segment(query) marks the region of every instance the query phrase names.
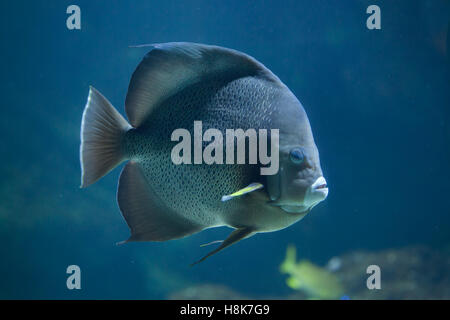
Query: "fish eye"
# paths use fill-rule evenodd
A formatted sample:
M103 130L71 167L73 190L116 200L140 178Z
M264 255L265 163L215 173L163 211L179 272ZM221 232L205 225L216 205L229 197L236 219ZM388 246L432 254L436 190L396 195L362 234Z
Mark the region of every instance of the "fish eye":
M299 148L295 148L290 151L290 158L292 162L296 164L300 164L302 163L304 159L304 155L303 151Z

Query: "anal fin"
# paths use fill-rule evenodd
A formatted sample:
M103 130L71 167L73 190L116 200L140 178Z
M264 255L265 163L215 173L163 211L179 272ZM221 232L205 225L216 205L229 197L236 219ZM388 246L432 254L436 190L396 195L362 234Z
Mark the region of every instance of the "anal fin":
M138 163L129 161L124 167L120 176L117 197L118 203L123 216L127 223L131 231L131 237L125 242L136 241L163 241L185 237L191 234L201 231L203 227L192 222L168 208L155 194L148 183Z
M252 236L255 232L250 228L241 228L234 230L222 243L219 247L209 253L205 256L199 260L191 264L191 266L192 266L199 263L203 261L214 254L220 251L233 244L238 242L243 239Z

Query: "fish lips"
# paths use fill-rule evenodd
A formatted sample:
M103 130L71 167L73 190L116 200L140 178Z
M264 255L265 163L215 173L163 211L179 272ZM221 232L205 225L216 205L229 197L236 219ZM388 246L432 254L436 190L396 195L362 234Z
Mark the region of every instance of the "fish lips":
M321 175L308 189L305 197L306 201L317 204L319 202L324 200L328 195L329 190L325 178Z
M321 175L307 190L304 199L301 203L290 202L284 203L286 202L270 201L267 203L270 205L275 206L280 208L284 211L288 213L295 214L307 213L315 206L320 202L324 200L328 195L329 190L325 178Z

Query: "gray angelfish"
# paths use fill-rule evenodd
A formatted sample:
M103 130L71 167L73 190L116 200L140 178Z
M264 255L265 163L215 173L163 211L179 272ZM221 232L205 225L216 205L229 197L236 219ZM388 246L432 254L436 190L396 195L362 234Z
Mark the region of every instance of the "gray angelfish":
M266 67L246 54L222 47L190 43L168 43L154 45L132 75L125 103L125 109L129 124L97 90L91 87L82 120L80 156L82 172L81 187L86 187L95 182L121 163L128 160L120 176L117 197L120 209L131 231L130 241L163 241L185 237L211 227L227 226L235 229L221 245L198 262L234 243L258 233L283 229L302 219L315 205L326 198L328 190L320 165L319 155L305 110L291 91ZM215 128L225 133L225 129L279 129L279 170L274 175L260 175L260 164L174 164L171 160L171 152L176 142L171 140L171 135L177 128L185 128L192 134L196 120L202 120L203 129Z

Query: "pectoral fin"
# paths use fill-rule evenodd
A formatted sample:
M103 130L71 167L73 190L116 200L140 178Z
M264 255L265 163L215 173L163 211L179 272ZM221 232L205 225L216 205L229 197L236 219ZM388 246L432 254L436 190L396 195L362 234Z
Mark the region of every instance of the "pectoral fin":
M252 229L248 228L241 228L233 231L222 243L219 247L212 251L202 258L190 265L192 266L199 263L203 261L207 258L214 254L235 243L243 239L251 236L255 233Z
M229 195L226 195L222 196L221 201L224 202L229 200L246 194L260 189L264 187L261 183L252 183L246 187L235 192Z

